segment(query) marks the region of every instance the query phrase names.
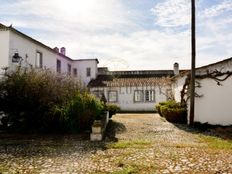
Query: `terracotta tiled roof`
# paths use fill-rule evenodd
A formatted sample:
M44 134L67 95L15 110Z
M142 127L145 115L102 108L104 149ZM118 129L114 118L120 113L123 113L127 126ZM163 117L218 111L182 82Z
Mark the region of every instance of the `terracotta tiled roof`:
M154 73L152 78L151 74L150 76L140 75L142 76L136 75L128 75L122 76L124 75L119 76L107 75L97 75L99 76L95 79L90 81L91 82L87 85L90 87L113 87L132 86L150 86L163 85L167 85L171 84L171 80L170 76L164 76L160 77L158 74L158 77L154 76Z
M147 78L116 78L112 80L114 81L106 81L102 83L104 83L109 87L126 86L149 86L164 85L168 85L169 83L169 78L161 77L163 78L149 77Z
M113 76L115 77L126 78L130 78L137 77L135 78L146 77L160 77L173 76L174 74L173 70L133 70L129 71L109 71L108 74Z

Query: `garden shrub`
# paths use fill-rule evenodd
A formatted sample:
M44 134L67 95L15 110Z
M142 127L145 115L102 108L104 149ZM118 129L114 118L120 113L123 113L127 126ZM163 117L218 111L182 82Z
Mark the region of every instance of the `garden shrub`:
M155 105L155 108L159 115L162 116L163 116L160 109L161 106L166 104L166 102L160 102L159 104Z
M58 75L48 70L29 69L27 70L18 68L15 72L7 72L0 82L0 111L3 111L7 116L7 121L11 126L7 128L12 131L37 132L48 132L67 131L69 126L73 129L78 125L78 130L87 128L96 115L99 115L102 106L91 96L85 92L86 90L80 86L80 83L68 76L62 74Z
M166 102L162 102L162 103L158 105L159 111L161 114L161 115L165 117L167 121L175 123L186 123L187 121L187 111L186 107L181 106L181 104L174 101L168 101ZM157 109L157 106L156 107Z
M120 111L120 109L117 105L113 104L108 104L110 103L106 104L106 110L109 111L109 118L110 118L118 112Z
M92 124L95 119L100 119L104 108L103 104L92 95L89 94L85 92L84 94L77 93L74 98L61 107L57 107L55 112L57 113L55 114L60 116L58 117L62 120L61 122L65 123L65 127L66 131L73 132L83 131L86 130L90 130Z

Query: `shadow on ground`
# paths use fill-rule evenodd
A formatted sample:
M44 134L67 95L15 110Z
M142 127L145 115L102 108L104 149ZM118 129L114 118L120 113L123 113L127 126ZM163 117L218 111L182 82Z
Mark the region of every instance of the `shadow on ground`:
M119 122L113 121L115 120L110 120L107 127L106 132L106 141L118 141L117 137L116 139L116 134L119 134L125 132L127 130L124 124L123 124Z
M174 124L173 122L173 126L174 125L178 128L185 131L197 134L201 134L214 137L218 137L225 140L232 140L232 126L212 126L198 125L194 127L190 127L189 125L181 124Z
M118 141L115 134L125 132L126 128L124 124L111 120L110 120L106 131L105 140L98 142L91 142L89 136L90 132L86 132L81 134L22 134L4 133L0 133L0 153L11 154L15 156L19 156L24 155L22 156L50 155L80 153L94 153L98 150L103 150L107 149L107 143L112 142Z
M32 134L34 135L16 134L0 134L0 154L6 154L16 156L42 156L40 155L50 156L62 154L83 153L93 153L100 149L105 149L106 147L105 142L89 142L89 133L83 133L85 134L77 135L73 134L73 135L52 134L46 135Z

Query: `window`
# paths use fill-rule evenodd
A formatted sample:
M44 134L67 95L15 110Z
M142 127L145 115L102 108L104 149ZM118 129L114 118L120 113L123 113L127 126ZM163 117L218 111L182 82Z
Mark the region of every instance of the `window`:
M117 102L117 91L109 91L108 94L108 101L111 102Z
M147 102L151 102L155 101L155 91L153 90L145 90L145 101Z
M60 73L61 73L61 61L57 59L57 72Z
M104 91L102 90L96 90L92 92L97 98L101 99L102 97L103 94L104 96Z
M88 78L89 77L91 76L91 68L88 67L86 70L86 74Z
M37 51L36 54L36 67L41 68L43 68L43 60L42 53Z
M67 66L68 71L68 75L71 75L71 65L69 63Z
M143 102L144 100L144 94L142 90L136 90L134 93L134 102Z
M73 76L76 77L77 77L77 68L74 68L73 71Z

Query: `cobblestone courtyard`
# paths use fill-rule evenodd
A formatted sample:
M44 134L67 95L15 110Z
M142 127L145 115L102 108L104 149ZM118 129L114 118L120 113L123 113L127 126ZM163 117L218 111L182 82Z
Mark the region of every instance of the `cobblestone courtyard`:
M119 174L140 173L197 173L201 174L205 173L214 174L232 173L232 144L231 139L224 140L216 137L211 133L203 134L184 126L170 124L157 114L119 114L114 116L112 121L110 122L106 140L102 142L90 142L88 134L79 136L75 135L48 135L44 136L32 135L12 135L0 134L0 173L84 173L96 173L100 174L107 173Z

